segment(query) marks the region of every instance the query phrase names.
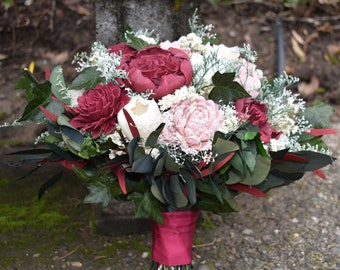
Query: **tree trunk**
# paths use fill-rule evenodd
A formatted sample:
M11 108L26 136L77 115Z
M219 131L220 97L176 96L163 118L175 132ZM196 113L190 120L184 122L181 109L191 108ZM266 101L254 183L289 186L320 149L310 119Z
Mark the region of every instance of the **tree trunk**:
M173 40L177 39L182 35L187 34L190 30L187 19L191 18L195 10L199 8L199 0L185 0L179 1L179 7L175 5L176 0L163 0L159 1L151 0L95 0L96 28L98 40L107 46L121 42L121 38L123 33L124 27L127 25L135 31L145 29L154 30L156 35L162 40Z

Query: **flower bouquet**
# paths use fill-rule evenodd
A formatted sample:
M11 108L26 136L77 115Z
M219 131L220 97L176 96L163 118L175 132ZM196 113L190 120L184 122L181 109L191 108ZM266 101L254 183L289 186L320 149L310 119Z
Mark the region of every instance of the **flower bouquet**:
M32 154L37 154L37 163L57 162L71 170L83 180L89 191L84 201L88 203L99 203L106 207L113 199L134 201L136 217L150 217L153 221L152 267L157 270L163 267L191 265L192 260L192 242L197 218L202 210L220 214L239 210L234 197L243 192L262 197L271 189L287 185L301 178L306 171L312 171L320 176L325 177L319 169L334 161L321 137L336 131L327 127L326 119L333 113L329 106L322 104L312 108L307 108L304 101L287 88L298 80L286 74L271 80L267 79L255 65L256 55L247 44L243 47L229 47L213 44L215 37L211 32L212 27L199 24L196 13L189 22L193 32L172 42L157 40L152 31L126 31L123 43L106 47L95 41L90 53L80 53L75 56L78 74L71 83L65 83L62 67L57 66L51 72L46 68L46 80L41 82L26 68L23 78L18 81L16 88L25 90L28 103L21 117L14 124L33 122L46 125L46 130L35 141L45 144L45 148L16 152L32 159ZM59 179L53 175L40 189L39 197Z

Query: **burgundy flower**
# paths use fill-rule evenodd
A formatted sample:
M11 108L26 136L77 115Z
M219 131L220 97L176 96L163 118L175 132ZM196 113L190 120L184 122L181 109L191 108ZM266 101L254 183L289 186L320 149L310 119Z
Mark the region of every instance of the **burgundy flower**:
M139 93L144 93L148 90L152 90L153 94L152 97L157 100L168 94L172 94L177 89L185 85L187 86L190 84L193 74L192 66L187 54L181 50L173 48L166 50L156 46L149 46L135 53L128 51L123 57L121 65L121 68L127 71L128 73L129 80L125 80L126 86Z
M278 138L281 134L271 127L268 122L268 118L266 114L266 109L267 111L266 105L259 102L253 99L249 98L244 98L236 100L235 105L238 117L245 121L249 121L254 125L258 126L260 128L260 132L261 140L265 143L269 143L271 138Z
M127 93L118 86L112 83L109 83L105 85L99 85L95 88L83 94L82 96L78 97L78 107L73 108L76 115L73 119L70 120L70 124L76 128L80 128L82 130L90 133L94 139L98 138L102 134L108 135L116 128L118 112L128 103L130 99L127 95Z
M125 55L127 56L129 54L135 54L137 51L129 46L125 43L120 43L108 47L108 52L110 53L114 53L118 55L122 54L123 56Z

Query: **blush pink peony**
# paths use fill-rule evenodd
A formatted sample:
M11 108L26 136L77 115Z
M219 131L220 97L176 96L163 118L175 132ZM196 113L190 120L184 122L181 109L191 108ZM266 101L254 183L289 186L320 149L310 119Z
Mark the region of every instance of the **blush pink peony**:
M160 137L161 143L179 145L184 152L188 154L195 154L201 151L210 150L212 146L212 141L214 134L220 127L224 121L224 114L220 107L211 100L206 100L200 96L193 100L184 100L177 103L166 113L167 121L166 125Z
M243 63L241 67L240 68L239 73L235 80L236 81L241 84L248 93L254 98L255 98L259 95L261 87L261 80L262 74L260 74L260 71L256 69L256 65L243 59L242 61Z

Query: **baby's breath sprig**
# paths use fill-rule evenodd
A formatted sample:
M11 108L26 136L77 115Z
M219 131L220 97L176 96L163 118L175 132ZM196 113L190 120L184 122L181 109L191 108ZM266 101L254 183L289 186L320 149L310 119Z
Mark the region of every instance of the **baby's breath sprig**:
M211 32L214 27L212 24L206 25L200 23L198 14L197 13L197 9L196 9L192 17L188 20L190 28L192 33L194 33L198 36L201 37L205 44L206 43L211 42L216 40L217 36L215 33L211 33Z

